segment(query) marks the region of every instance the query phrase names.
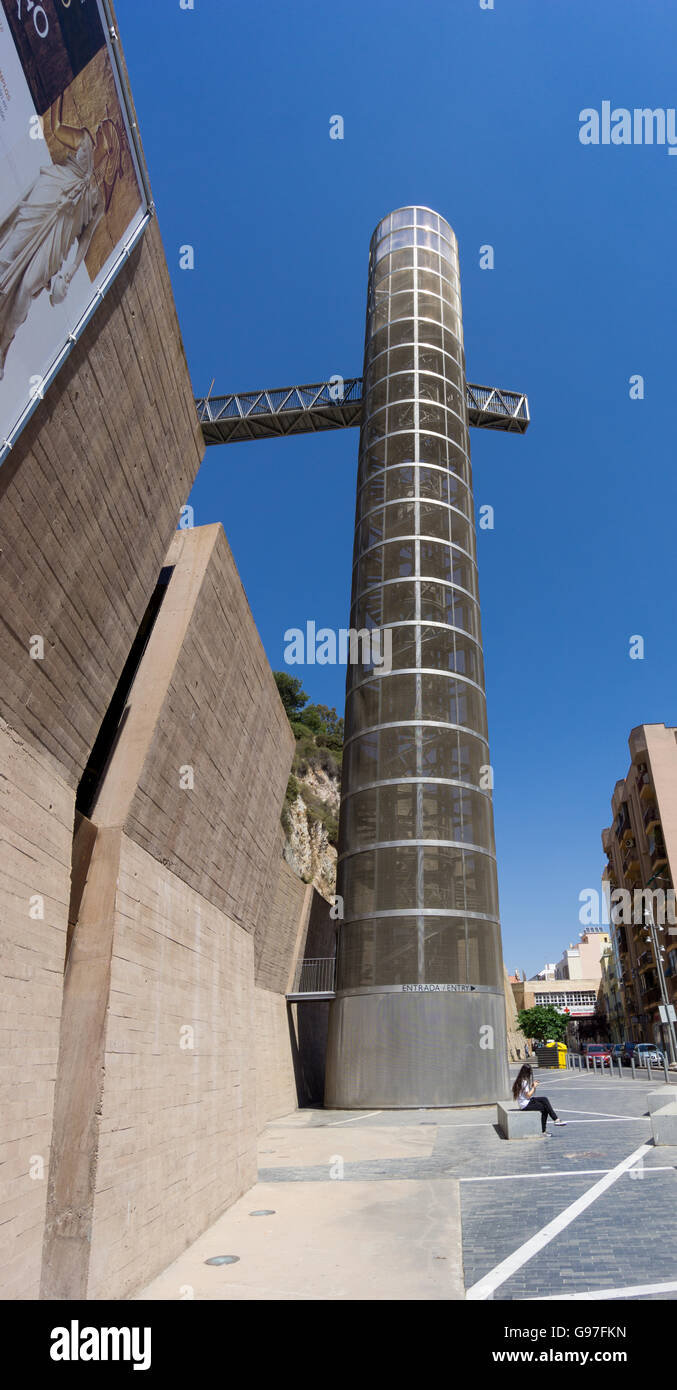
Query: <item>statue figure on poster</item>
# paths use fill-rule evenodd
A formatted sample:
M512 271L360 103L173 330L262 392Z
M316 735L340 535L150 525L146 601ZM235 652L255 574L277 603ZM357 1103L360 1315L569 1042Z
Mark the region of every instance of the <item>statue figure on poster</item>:
M32 300L48 288L51 305L64 302L72 279L84 260L96 228L108 210L116 182L123 172L124 130L109 114L96 126L94 136L86 127L70 126L63 121L63 94L50 110L51 132L68 153L63 161L43 166L30 189L0 225L0 377L2 381L7 354L19 327L26 321ZM69 254L78 243L74 258Z

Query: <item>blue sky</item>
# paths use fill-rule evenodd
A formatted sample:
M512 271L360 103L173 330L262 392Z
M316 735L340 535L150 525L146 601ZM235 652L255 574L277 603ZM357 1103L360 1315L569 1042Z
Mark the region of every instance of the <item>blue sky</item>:
M577 140L581 108L677 106L677 13L671 0L566 0L495 0L495 10L481 10L477 0L346 0L339 6L198 0L185 12L175 0L117 0L117 10L195 394L277 386L361 374L368 245L373 226L390 209L413 202L434 207L452 223L459 238L468 378L527 391L533 420L526 437L471 431L476 503L495 507L495 530L479 533L480 585L505 959L532 974L577 937L580 890L599 883L613 785L627 771L629 729L642 722L677 724L674 441L677 160L659 146L584 146ZM348 624L357 430L209 449L191 498L197 524L222 520L271 664L281 667L284 630L312 618L334 629ZM343 706L344 670L318 666L300 671L312 700ZM179 246L195 246L195 270L179 270ZM479 269L479 246L495 247L495 270ZM629 400L629 377L645 377L645 400ZM345 140L329 140L329 117L344 117ZM629 638L643 635L645 659L629 660Z

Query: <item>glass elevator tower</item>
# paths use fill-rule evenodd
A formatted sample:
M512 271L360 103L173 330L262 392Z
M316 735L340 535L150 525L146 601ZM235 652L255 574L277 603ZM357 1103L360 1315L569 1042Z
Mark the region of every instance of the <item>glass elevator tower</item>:
M457 242L449 223L428 208L408 207L384 217L371 237L350 628L381 633L380 645L348 667L338 883L344 911L339 933L336 997L330 1007L325 1103L340 1108L448 1106L496 1101L508 1095L505 1010L481 636ZM392 662L378 665L391 640Z

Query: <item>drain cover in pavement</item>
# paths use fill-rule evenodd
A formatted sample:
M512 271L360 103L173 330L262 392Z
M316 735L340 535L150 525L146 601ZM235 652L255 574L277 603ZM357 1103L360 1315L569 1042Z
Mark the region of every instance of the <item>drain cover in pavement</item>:
M269 1216L275 1214L275 1210L271 1209L259 1209L249 1213L250 1216Z
M240 1257L232 1255L222 1255L207 1259L204 1263L208 1265L225 1265L239 1262Z

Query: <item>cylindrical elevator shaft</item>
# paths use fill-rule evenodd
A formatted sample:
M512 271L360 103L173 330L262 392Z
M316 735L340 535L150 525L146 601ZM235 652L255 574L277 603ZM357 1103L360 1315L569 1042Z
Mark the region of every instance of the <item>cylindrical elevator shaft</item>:
M448 1106L496 1101L508 1093L506 1029L477 574L457 242L449 224L428 208L403 208L381 220L371 240L350 629L381 634L361 662L348 665L338 884L343 903L335 999L330 1006L325 1104L344 1108Z

